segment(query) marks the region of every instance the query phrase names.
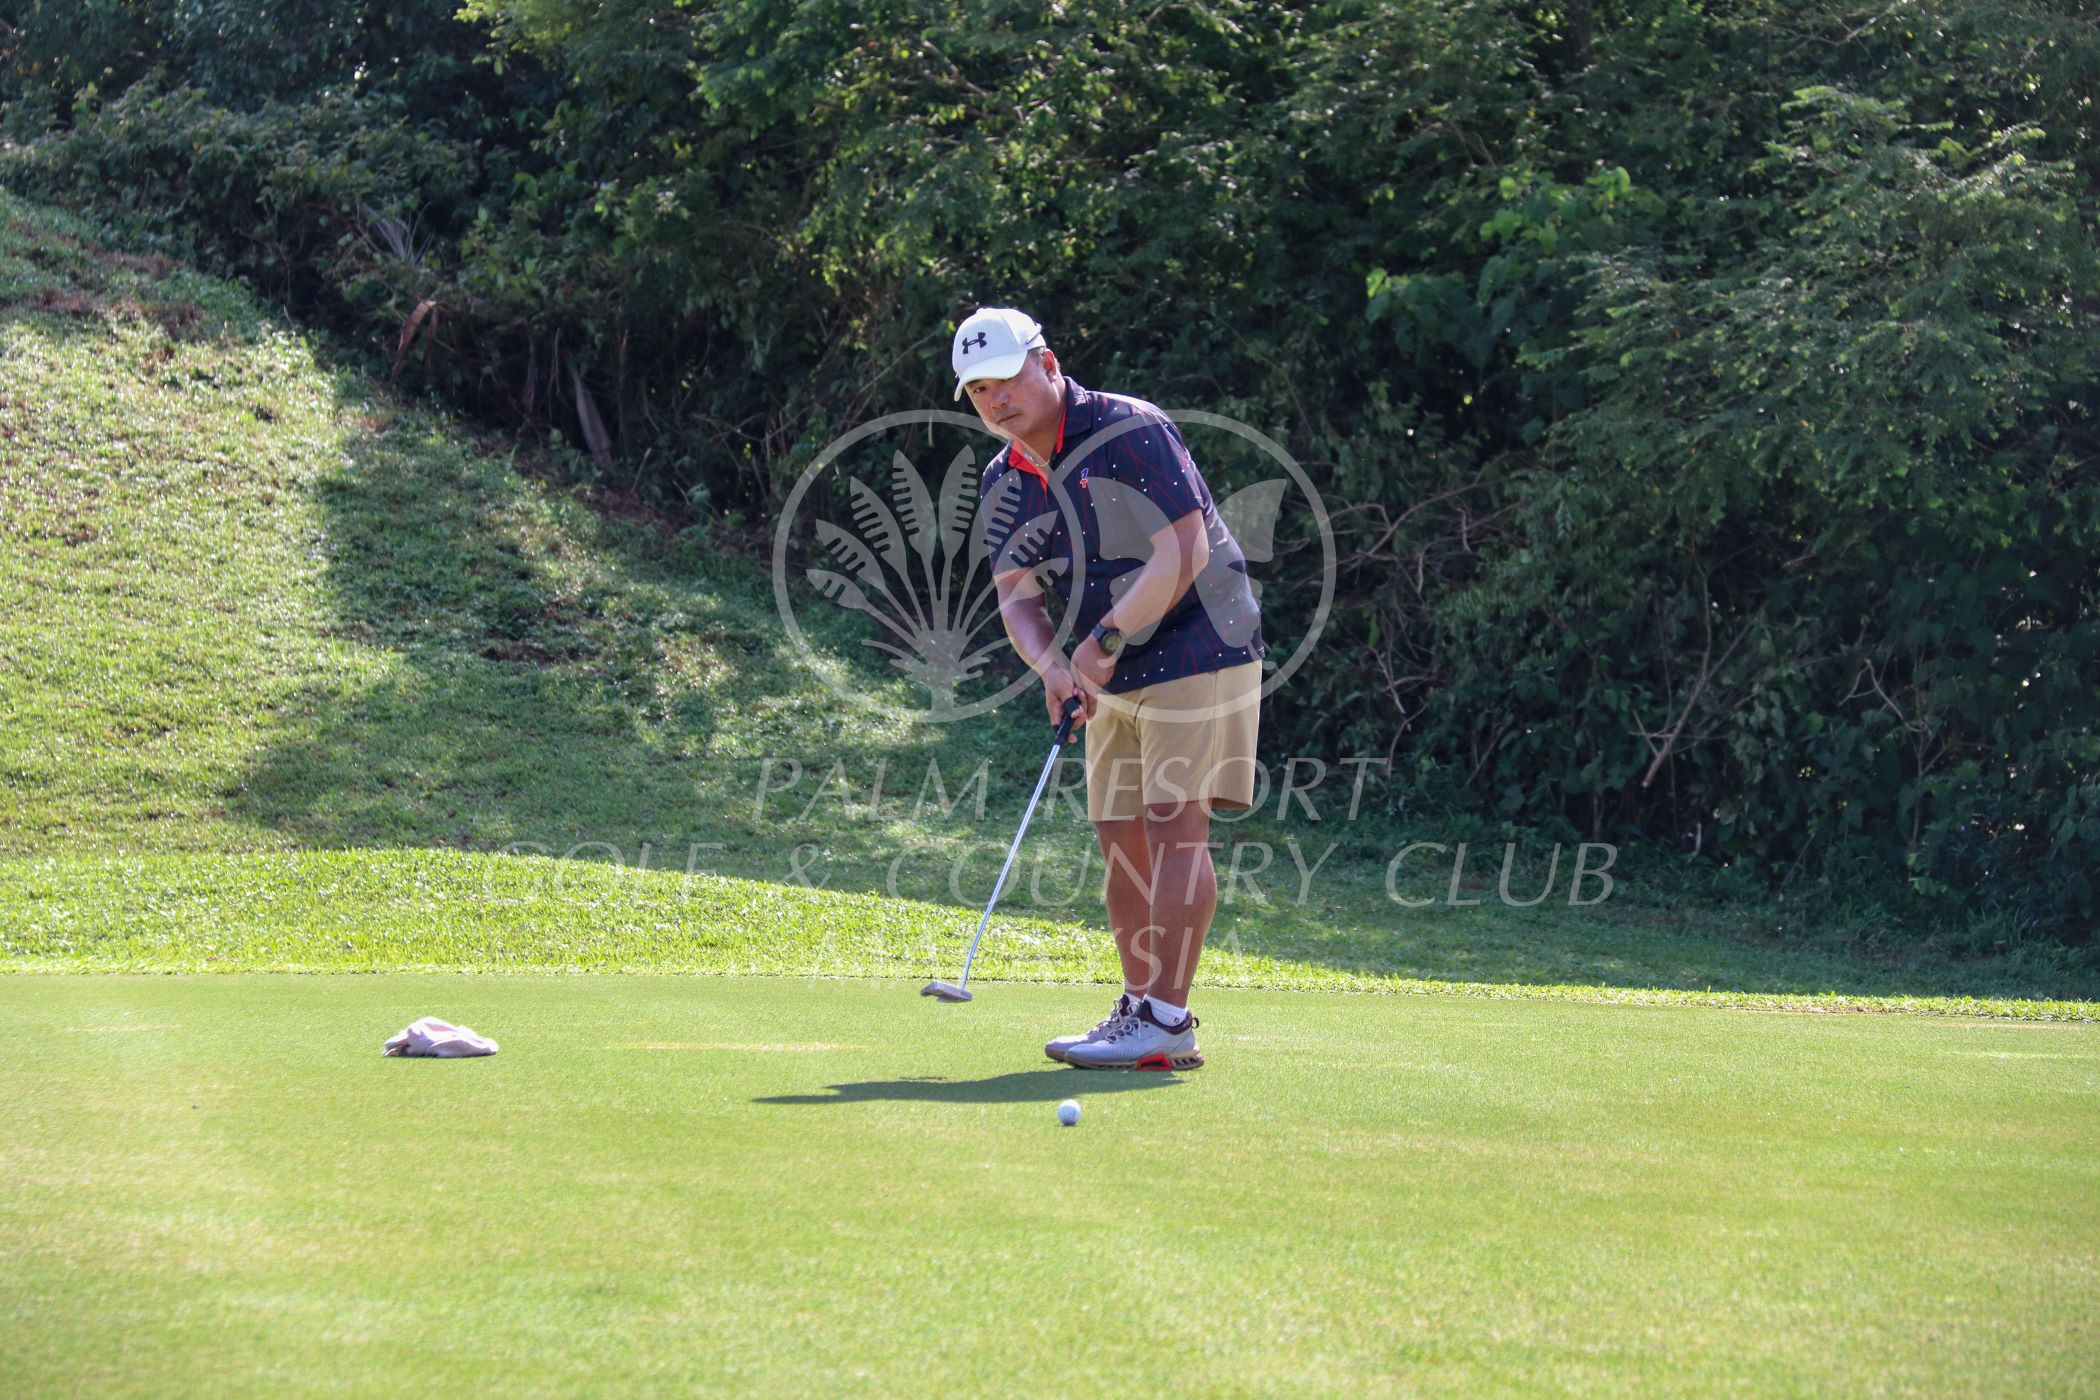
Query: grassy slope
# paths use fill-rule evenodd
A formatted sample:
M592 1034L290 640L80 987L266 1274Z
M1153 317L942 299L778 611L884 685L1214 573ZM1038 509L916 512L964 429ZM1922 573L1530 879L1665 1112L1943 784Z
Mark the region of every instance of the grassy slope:
M391 396L220 282L100 250L83 227L0 194L0 707L0 966L24 971L425 967L808 971L916 976L952 967L1041 756L1042 732L1026 708L935 731L845 713L782 641L761 563L607 513L521 469L533 463ZM1339 820L1345 792L1326 797L1326 823L1263 816L1232 833L1272 849L1273 867L1221 913L1204 977L1214 984L1380 988L1451 986L1499 994L1744 1001L2091 1017L2100 981L2092 969L2016 955L1975 963L1877 958L1822 942L1772 939L1769 910L1699 908L1629 878L1604 906L1505 909L1475 880L1482 907L1402 910L1385 897L1384 859L1406 841L1468 834ZM979 967L985 976L1101 980L1111 976L1084 822L1060 805L1030 839L1042 884L1011 893ZM989 756L988 807L940 816L913 810L930 762L955 786ZM769 756L802 762L811 779L755 812L758 765ZM835 762L864 793L882 764L888 797L873 813L839 793L804 805ZM1316 857L1340 842L1301 900L1285 841ZM493 855L515 841L572 859ZM851 635L820 636L850 665Z
M9 1394L898 1394L2067 1396L2090 1393L2100 1189L2100 1028L2054 1024L1240 992L1210 994L1207 1068L1187 1076L1086 1075L1033 1058L1039 1030L1095 1011L1095 990L1008 986L966 1008L936 1006L886 982L398 975L389 977L1 978L0 1078L11 1122L0 1151L0 1359ZM498 1038L503 1053L471 1064L383 1060L379 1037L433 1008ZM1086 1109L1077 1129L1057 1128L1051 1107L1076 1093Z

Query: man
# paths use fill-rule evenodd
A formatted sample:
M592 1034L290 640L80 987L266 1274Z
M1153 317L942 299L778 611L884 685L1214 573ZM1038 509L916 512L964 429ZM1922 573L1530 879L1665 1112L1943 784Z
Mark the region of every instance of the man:
M1065 376L1036 321L1014 308L983 308L958 326L950 355L958 386L993 432L1009 440L981 475L980 520L1008 637L1043 682L1047 711L1055 724L1069 696L1079 697L1090 817L1108 866L1104 895L1123 969L1124 989L1110 1015L1090 1031L1049 1041L1049 1057L1087 1068L1188 1069L1202 1064L1188 993L1216 905L1216 880L1208 844L1210 810L1251 805L1264 644L1243 556L1174 424L1149 402L1086 389ZM1047 578L1066 617L1080 589L1069 638L1061 639L1047 603Z

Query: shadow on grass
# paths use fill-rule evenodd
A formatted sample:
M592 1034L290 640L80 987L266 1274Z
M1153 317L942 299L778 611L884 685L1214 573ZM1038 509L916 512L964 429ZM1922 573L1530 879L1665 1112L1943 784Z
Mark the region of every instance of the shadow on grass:
M1067 1067L1009 1073L976 1080L949 1080L932 1077L855 1082L830 1085L830 1093L777 1095L754 1098L753 1103L784 1105L810 1105L892 1101L907 1101L975 1104L1061 1101L1083 1090L1090 1095L1163 1089L1186 1081L1171 1073L1088 1072Z
M316 848L439 844L484 851L517 847L602 861L654 842L657 862L684 861L688 842L721 842L724 854L692 868L787 879L786 849L810 840L878 869L892 854L868 848L850 788L882 781L909 800L936 763L956 791L986 758L993 827L1006 793L1025 785L1044 753L1006 714L901 741L845 714L782 633L763 564L552 502L520 479L510 453L406 429L383 410L371 411L369 433L343 440L344 470L311 488L323 519L328 630L348 643L385 656L372 679L307 688L270 744L224 794L229 815ZM802 776L752 817L765 763ZM811 821L797 818L835 767L843 773ZM812 630L819 645L849 652L854 639Z

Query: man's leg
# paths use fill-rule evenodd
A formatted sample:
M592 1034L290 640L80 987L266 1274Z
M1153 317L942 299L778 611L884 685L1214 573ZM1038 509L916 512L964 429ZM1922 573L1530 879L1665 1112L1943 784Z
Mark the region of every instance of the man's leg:
M1044 1046L1049 1058L1067 1063L1075 1048L1100 1038L1135 1012L1151 983L1156 964L1148 961L1151 939L1148 925L1151 883L1146 825L1142 816L1123 820L1106 819L1093 821L1107 865L1104 896L1124 975L1123 993L1110 1017L1088 1032L1057 1037Z
M1197 711L1198 718L1162 723L1146 739L1147 758L1155 761L1146 778L1146 823L1153 873L1152 923L1158 928L1159 973L1150 985L1150 999L1176 1010L1186 1009L1198 962L1217 907L1217 880L1208 844L1212 807L1244 809L1253 804L1261 677L1260 663L1248 663L1156 686L1162 712Z
M1216 876L1208 844L1211 806L1251 807L1261 667L1252 662L1223 671L1159 683L1142 691L1146 698L1140 714L1149 720L1141 742L1145 802L1142 821L1151 888L1147 922L1125 952L1126 984L1134 989L1133 973L1148 973L1147 996L1134 1015L1092 1042L1072 1046L1064 1056L1066 1063L1089 1069L1191 1070L1205 1061L1195 1041L1196 1020L1188 1011L1189 992L1217 904ZM1119 946L1126 922L1118 920Z
M1149 991L1157 964L1146 959L1157 955L1145 933L1150 922L1153 886L1151 853L1146 819L1140 817L1126 820L1106 820L1094 822L1099 843L1108 867L1103 894L1123 970L1125 991L1135 999Z
M1132 822L1149 854L1151 899L1141 912L1127 877L1122 895L1131 905L1117 921L1118 945L1124 956L1127 991L1145 987L1148 995L1132 1014L1092 1041L1068 1045L1062 1057L1066 1063L1085 1069L1191 1070L1204 1062L1194 1038L1196 1022L1186 1011L1188 990L1216 902L1215 876L1207 847L1208 817L1202 804L1191 801L1175 807L1147 805L1145 817ZM1123 857L1117 852L1110 855L1112 882ZM1132 920L1138 920L1134 938L1124 935Z
M1209 814L1202 800L1192 800L1176 805L1149 805L1144 821L1153 877L1150 922L1158 931L1154 936L1158 969L1148 988L1153 999L1185 1009L1201 949L1217 907L1216 875L1209 848Z

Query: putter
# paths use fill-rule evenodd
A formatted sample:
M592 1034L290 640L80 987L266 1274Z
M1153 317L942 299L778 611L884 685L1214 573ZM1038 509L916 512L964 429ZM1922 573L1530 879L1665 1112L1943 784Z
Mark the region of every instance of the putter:
M974 998L967 986L974 955L1013 866L1018 850L1040 798L1067 742L1081 702L1076 692L1065 702L1053 743L997 881L967 951L960 981L954 984L938 980L927 983L920 994L947 1002L969 1002Z

